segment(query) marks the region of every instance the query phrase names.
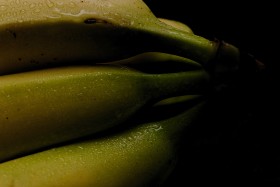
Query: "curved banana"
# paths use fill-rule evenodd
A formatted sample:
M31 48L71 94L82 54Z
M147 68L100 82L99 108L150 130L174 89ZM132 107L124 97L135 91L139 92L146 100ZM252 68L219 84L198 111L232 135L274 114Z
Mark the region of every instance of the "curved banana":
M116 61L104 63L104 64L121 65L133 68L142 71L140 72L153 73L165 73L178 72L194 70L203 69L202 65L192 60L182 57L165 53L155 52L145 52L128 58Z
M187 25L179 21L175 20L168 19L164 18L158 18L159 20L165 23L178 29L189 33L193 34L193 32L191 28Z
M180 138L187 126L193 124L203 107L202 103L191 106L185 105L184 109L190 108L183 113L179 113L169 118L153 122L147 121L140 124L137 118L127 123L130 128L121 129L113 133L99 137L95 137L82 141L54 148L20 158L0 164L0 186L3 187L58 187L62 186L81 187L132 187L157 186L165 180L176 164L176 146ZM141 119L146 118L145 115L138 117ZM169 111L175 109L171 107Z
M203 64L215 58L218 48L223 54L220 58L225 58L235 62L239 59L239 50L233 46L226 44L221 45L214 41L210 41L202 37L181 30L164 23L154 16L151 11L142 0L108 0L104 1L98 0L24 0L20 1L0 0L0 74L6 74L28 70L53 65L62 64L66 64L84 61L90 63L114 61L133 56L140 53L153 51L173 54L191 59Z
M123 66L105 65L88 66L79 66L59 67L2 76L0 78L0 146L0 162L32 151L42 147L87 135L120 124L141 108L150 103L167 97L185 94L200 93L207 88L209 80L209 76L203 69L199 69L182 72L172 73L155 73L151 74L138 71Z

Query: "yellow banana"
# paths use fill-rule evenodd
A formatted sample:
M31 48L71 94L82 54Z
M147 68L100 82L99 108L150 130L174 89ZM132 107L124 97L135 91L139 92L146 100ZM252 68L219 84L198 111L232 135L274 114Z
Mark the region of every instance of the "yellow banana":
M59 187L63 186L72 187L132 187L157 186L164 181L176 163L176 151L177 143L181 141L180 137L189 125L194 123L202 109L203 103L197 101L195 105L188 105L186 101L184 109L188 111L179 112L171 117L167 118L162 117L159 121L150 121L146 119L142 124L138 122L145 118L145 114L127 123L128 128L116 130L111 134L98 137L92 137L86 140L54 148L20 158L0 164L0 187ZM173 106L168 110L164 109L166 113L174 109ZM153 113L153 110L148 111Z
M85 66L79 66L59 67L27 72L1 76L0 81L0 162L32 151L52 144L61 142L100 131L121 123L141 108L150 103L168 97L184 94L201 93L208 86L209 76L203 69L199 69L182 72L172 73L145 73L122 66L108 65ZM185 63L189 62L186 58Z
M140 53L153 51L173 54L191 59L204 64L216 57L217 50L219 49L219 57L227 59L226 63L231 62L234 64L239 60L239 50L235 47L231 45L209 40L166 24L155 17L151 11L142 0L108 0L104 1L98 0L16 0L0 0L0 74L7 74L47 66L73 62L88 62L92 63L113 61L122 59L133 56Z
M191 28L187 25L179 21L175 20L168 19L164 18L158 18L159 20L165 23L178 29L186 32L194 34L193 33L193 32Z

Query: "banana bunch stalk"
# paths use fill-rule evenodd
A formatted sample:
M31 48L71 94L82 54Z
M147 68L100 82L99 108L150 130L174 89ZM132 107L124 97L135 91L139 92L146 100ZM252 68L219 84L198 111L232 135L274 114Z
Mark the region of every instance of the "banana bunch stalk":
M0 187L57 187L62 186L85 187L151 186L160 184L172 170L176 159L176 150L184 131L188 125L192 124L202 109L201 98L209 93L216 74L232 73L248 65L239 49L232 45L219 41L212 41L194 34L188 26L178 21L155 17L142 0L26 0L22 1L0 0ZM251 66L255 69L257 61L251 59Z

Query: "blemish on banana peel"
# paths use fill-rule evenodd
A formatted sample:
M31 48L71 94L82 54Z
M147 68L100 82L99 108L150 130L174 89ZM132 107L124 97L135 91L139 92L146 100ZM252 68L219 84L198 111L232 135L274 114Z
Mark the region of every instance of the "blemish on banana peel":
M39 64L40 62L34 59L31 59L30 62L32 64Z
M92 24L97 23L97 20L93 18L89 18L83 21L85 22L83 23L88 24Z
M93 18L87 18L89 19L85 19L84 22L86 24L102 23L106 23L107 25L108 22L104 20L97 19Z

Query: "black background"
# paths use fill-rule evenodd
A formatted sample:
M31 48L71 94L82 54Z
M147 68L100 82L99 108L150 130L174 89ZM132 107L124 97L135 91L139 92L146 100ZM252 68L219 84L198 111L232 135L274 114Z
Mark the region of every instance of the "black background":
M236 80L233 84L215 95L209 105L209 110L196 126L191 127L187 133L182 147L180 151L178 164L165 186L199 186L203 185L226 186L238 186L242 185L253 186L272 186L280 184L280 155L279 150L280 146L279 129L277 90L279 86L277 79L279 47L279 33L277 29L279 23L276 3L266 2L243 3L236 1L210 2L198 1L168 0L146 0L145 2L156 16L180 21L190 26L195 34L202 36L211 40L217 38L233 44L243 50L252 54L266 65L266 69L263 73L256 76L248 75Z

